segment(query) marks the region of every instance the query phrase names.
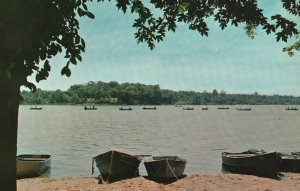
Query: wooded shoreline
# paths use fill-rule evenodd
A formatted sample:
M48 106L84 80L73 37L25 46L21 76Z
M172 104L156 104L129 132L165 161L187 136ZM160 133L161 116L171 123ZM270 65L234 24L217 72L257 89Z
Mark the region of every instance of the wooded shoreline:
M21 93L22 99L21 104L60 104L58 105L67 104L71 105L74 104L102 104L119 105L123 104L132 105L173 105L177 104L184 105L237 105L241 104L252 105L300 105L300 97L297 97L289 95L265 95L254 92L251 94L233 94L227 93L223 90L218 91L215 89L210 92L205 91L201 92L191 91L176 91L164 89L161 89L159 85L148 85L137 83L120 83L112 81L107 83L99 81L97 82L91 82L84 84L74 85L65 91L58 90L52 91L37 89L36 92L22 91Z

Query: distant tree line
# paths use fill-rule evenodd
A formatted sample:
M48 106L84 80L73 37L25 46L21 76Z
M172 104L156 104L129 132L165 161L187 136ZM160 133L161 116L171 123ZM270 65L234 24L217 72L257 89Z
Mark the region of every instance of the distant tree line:
M30 91L22 91L21 93L22 99L21 104L36 104L40 105L49 104L115 104L122 105L120 104L135 105L171 105L175 104L186 105L231 105L236 104L265 105L275 104L288 105L300 105L300 97L275 95L260 95L256 92L252 94L228 94L223 90L219 92L214 89L211 93L204 91L205 92L185 91L176 91L161 89L159 85L148 85L137 83L120 83L113 81L107 83L99 81L100 82L88 82L87 84L73 85L66 91L57 90L53 91L47 91L38 89L34 92Z

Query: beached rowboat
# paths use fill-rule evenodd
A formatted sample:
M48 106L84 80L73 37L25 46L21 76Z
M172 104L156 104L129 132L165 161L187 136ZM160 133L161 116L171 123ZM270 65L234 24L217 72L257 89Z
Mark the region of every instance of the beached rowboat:
M177 156L152 156L150 157L145 159L144 162L145 167L149 178L162 179L175 178L177 179L183 176L184 171L187 161Z
M23 178L39 176L41 175L48 170L51 166L51 155L45 155L27 154L22 154L24 155L19 155L16 157L16 161L17 177L19 178Z
M118 151L114 150L110 150L110 151L100 154L94 157L93 158L93 163L95 162L98 169L100 173L104 180L104 181L111 182L124 179L132 178L138 176L139 176L139 172L138 168L142 158L138 157L139 156L134 156Z
M298 152L293 152L290 154L280 154L281 160L281 165L280 163L281 169L281 171L286 172L295 172L299 173L300 171L300 155L298 154L293 154Z
M280 168L280 160L279 156L277 152L272 152L258 151L252 149L245 152L239 153L233 153L223 152L222 155L222 160L223 168L228 171L235 173L255 175L264 177L277 178L277 173L279 172Z

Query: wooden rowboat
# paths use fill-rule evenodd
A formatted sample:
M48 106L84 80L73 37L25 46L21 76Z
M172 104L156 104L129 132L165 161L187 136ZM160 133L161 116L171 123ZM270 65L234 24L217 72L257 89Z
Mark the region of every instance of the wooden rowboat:
M177 179L183 176L184 171L187 161L177 156L152 156L150 157L145 159L144 162L145 167L149 178L158 179Z
M242 174L247 174L265 177L276 178L280 169L280 158L277 152L269 152L253 150L248 150L248 151L240 153L233 153L223 152L222 155L222 159L223 169L224 169L230 172Z
M23 178L34 177L39 176L46 172L47 170L51 168L51 155L46 155L26 154L22 154L24 155L19 155L16 157L16 161L17 177L19 178Z
M98 169L104 181L109 182L117 181L119 180L131 178L139 176L139 170L138 168L142 158L124 153L119 151L114 150L110 150L110 151L100 154L94 157L93 158L93 163L95 162Z

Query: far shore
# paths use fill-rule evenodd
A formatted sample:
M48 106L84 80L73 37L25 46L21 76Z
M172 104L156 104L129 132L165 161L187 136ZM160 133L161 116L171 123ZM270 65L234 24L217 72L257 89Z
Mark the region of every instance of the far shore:
M98 184L98 179L91 177L75 177L53 178L33 178L17 180L17 191L300 191L300 173L284 173L284 177L280 180L265 178L255 176L234 174L225 174L221 173L219 174L191 174L177 181L169 183L161 183L153 181L141 176L136 178L118 181L110 184L106 183Z

